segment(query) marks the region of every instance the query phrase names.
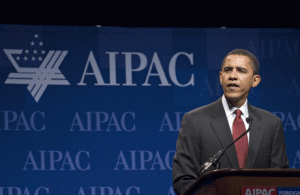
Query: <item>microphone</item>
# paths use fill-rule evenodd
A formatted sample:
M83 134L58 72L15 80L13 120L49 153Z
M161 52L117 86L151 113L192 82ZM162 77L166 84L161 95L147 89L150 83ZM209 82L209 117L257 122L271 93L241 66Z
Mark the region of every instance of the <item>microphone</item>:
M219 163L218 162L223 154L224 154L226 150L241 138L250 131L253 119L252 115L251 117L250 115L246 120L247 123L249 123L249 129L244 132L235 140L226 147L218 152L206 162L204 163L196 173L198 177L205 172L213 165L217 167L219 166L215 165Z

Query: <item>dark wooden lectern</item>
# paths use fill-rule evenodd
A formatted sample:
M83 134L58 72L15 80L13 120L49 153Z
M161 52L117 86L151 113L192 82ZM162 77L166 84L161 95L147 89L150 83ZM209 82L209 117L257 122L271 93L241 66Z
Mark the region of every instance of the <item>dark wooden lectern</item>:
M221 170L211 171L204 174L183 194L186 195L207 195L205 194L214 195L212 194L221 195L241 195L241 188L244 186L255 186L259 187L266 186L271 186L300 187L300 169L223 169Z

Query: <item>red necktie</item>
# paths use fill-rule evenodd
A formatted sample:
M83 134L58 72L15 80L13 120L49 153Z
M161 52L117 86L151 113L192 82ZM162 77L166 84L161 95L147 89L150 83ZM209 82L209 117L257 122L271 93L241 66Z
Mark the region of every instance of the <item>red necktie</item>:
M247 160L248 148L248 142L247 135L245 135L235 143L235 146L237 154L239 165L240 168L245 168L246 160ZM234 140L239 136L245 131L246 131L244 123L241 117L241 112L238 108L236 111L236 117L233 123L233 140Z

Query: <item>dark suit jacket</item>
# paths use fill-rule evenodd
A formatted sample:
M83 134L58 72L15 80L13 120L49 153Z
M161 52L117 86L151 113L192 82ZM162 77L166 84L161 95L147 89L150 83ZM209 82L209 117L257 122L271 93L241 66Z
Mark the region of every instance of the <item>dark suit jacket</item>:
M173 188L177 194L181 194L191 186L198 178L196 173L200 166L216 153L230 144L233 140L232 135L224 109L221 98L215 102L191 111L185 114L181 122L181 127L176 146L176 153L173 162ZM282 124L280 119L271 113L248 104L249 115L253 117L252 126L250 132L249 150L247 159L246 168L289 168L289 163L287 158L284 134ZM225 168L238 168L239 166L235 148L233 144L220 159L220 169Z

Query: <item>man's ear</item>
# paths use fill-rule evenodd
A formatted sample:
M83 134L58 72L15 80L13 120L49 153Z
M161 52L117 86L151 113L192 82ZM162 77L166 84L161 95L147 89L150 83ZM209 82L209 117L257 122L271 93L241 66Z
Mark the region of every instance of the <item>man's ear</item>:
M220 83L222 86L222 72L220 71L219 73Z
M261 79L260 75L256 75L253 77L254 81L252 85L253 89L255 87L260 83Z

